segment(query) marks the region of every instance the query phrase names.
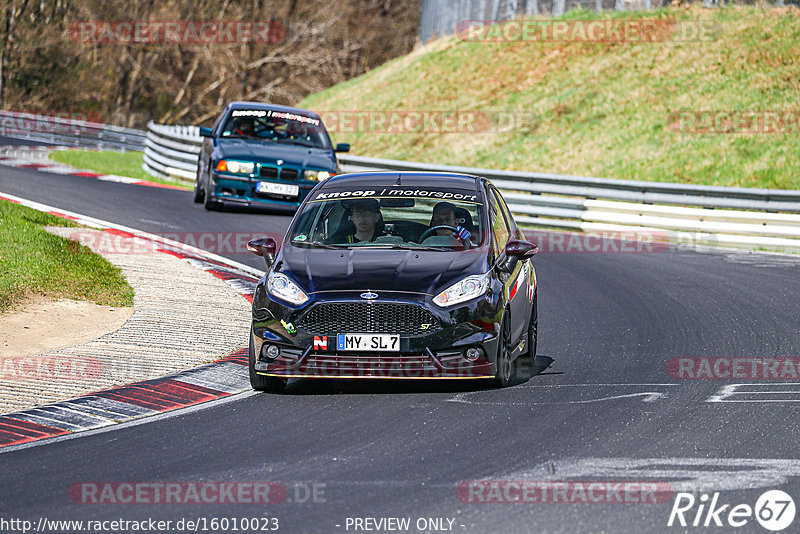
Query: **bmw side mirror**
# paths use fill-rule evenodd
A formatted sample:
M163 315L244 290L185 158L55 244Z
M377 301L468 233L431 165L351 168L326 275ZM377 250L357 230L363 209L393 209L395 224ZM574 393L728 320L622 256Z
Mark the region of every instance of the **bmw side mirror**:
M508 240L505 250L507 256L519 259L528 259L534 256L538 251L538 245L536 244L521 240L512 240Z
M211 137L212 135L212 129L207 127L200 127L199 129L199 133L201 137Z
M349 152L350 150L350 144L346 143L338 143L335 148L335 152Z
M249 241L246 246L249 251L255 255L264 257L265 260L268 266L271 265L278 248L277 243L274 238L265 236L253 238Z

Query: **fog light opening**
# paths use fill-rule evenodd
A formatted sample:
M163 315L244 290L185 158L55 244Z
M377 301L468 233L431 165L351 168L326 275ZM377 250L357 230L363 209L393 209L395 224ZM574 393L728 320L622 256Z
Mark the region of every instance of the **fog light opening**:
M481 358L484 354L482 349L477 347L470 347L465 351L464 356L465 359L470 362L474 362Z
M280 350L277 345L267 344L263 344L261 351L261 359L266 360L273 360L277 358L280 354Z

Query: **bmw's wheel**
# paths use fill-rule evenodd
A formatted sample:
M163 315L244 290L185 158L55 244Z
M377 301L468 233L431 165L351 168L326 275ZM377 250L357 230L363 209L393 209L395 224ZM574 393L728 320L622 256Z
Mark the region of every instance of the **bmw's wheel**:
M219 211L222 207L222 203L218 201L213 200L211 192L212 188L209 183L204 189L204 198L203 200L205 209L211 211Z
M280 393L284 391L286 386L286 382L280 378L274 377L263 376L256 373L255 368L256 357L254 349L252 326L251 328L249 347L249 375L251 386L254 390L271 392L276 393Z
M196 203L201 203L204 198L204 192L201 183L201 172L199 162L198 164L197 172L194 185L194 189L193 202Z
M511 379L512 369L511 354L509 346L510 344L510 322L506 316L501 325L501 332L498 341L498 345L496 361L496 365L495 384L499 387L506 387Z

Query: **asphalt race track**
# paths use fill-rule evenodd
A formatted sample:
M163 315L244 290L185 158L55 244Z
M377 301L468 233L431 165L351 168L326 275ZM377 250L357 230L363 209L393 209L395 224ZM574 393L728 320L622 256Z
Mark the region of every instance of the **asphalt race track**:
M539 355L554 359L550 370L503 391L471 382L296 382L288 395L248 394L138 424L0 453L0 517L28 519L137 520L147 519L278 518L281 532L357 532L379 524L355 519L410 518L409 532L450 530L457 532L766 532L752 516L740 529L728 526L728 511L739 503L754 507L763 492L777 488L800 500L800 438L796 421L800 379L674 379L666 368L671 358L800 357L800 262L784 256L674 249L659 253L541 253L535 260L539 290ZM149 232L283 233L290 220L287 216L242 212L211 213L191 201L191 193L81 178L0 166L0 191ZM469 481L507 481L658 482L698 498L719 492L718 505L730 505L719 517L726 528L692 526L699 505L686 512L688 527L667 526L676 495L672 493L658 503L639 503L635 491L618 502L587 502L578 495L523 503L473 502L491 497L488 492L465 493ZM207 482L278 482L286 488L286 499L272 504L93 504L69 491L74 484L90 483ZM263 270L263 260L250 255L214 251ZM788 531L797 532L798 518Z

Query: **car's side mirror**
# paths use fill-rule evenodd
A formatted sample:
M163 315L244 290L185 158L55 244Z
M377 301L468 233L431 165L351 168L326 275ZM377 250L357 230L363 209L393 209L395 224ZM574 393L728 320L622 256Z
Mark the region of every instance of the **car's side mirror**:
M277 251L278 245L274 238L265 236L253 238L249 241L246 246L249 251L255 255L263 257L269 266L274 261L274 257Z
M538 251L538 245L527 241L511 239L507 243L505 249L506 254L508 257L512 257L520 259L528 259L535 255Z
M349 152L350 150L350 144L346 143L338 143L335 148L335 152Z
M199 129L199 133L201 137L212 137L213 132L211 128L205 127L200 127Z

